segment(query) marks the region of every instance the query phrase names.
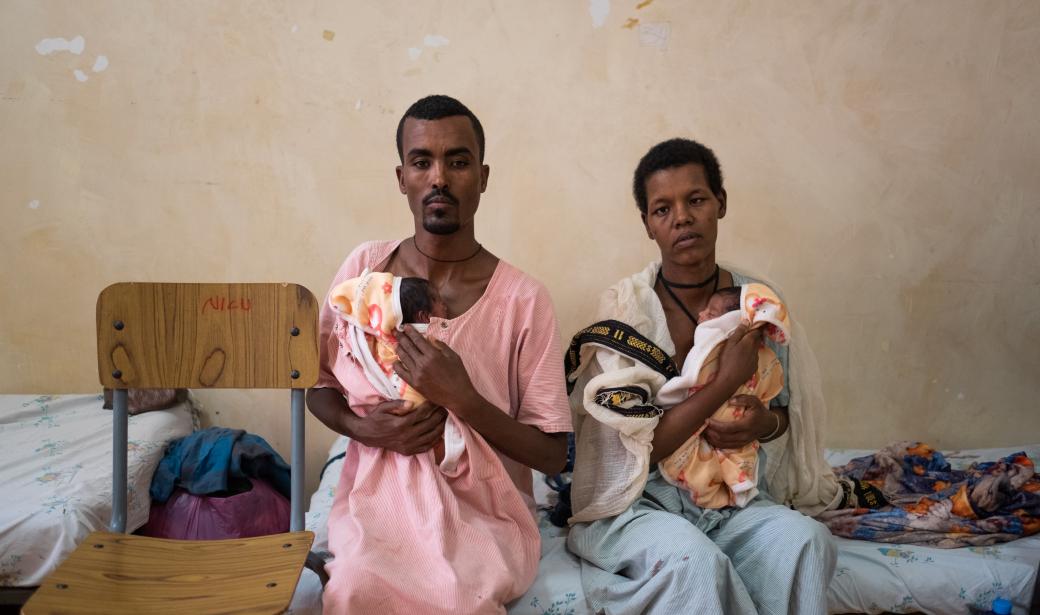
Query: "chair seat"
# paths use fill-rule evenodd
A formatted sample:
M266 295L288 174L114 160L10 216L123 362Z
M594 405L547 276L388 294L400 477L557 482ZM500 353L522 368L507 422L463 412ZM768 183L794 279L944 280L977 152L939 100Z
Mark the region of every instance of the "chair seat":
M93 532L45 582L22 609L25 614L50 613L185 613L212 614L243 613L280 613L288 608L314 536L313 532L303 531L243 539L204 541L169 540L106 532Z

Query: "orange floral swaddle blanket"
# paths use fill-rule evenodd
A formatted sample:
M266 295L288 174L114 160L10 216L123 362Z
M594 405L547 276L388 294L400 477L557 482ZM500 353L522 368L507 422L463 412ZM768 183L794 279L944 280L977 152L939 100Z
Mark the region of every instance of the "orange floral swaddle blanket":
M372 272L366 269L360 276L346 280L332 289L329 296L329 305L349 326L348 335L352 353L364 369L366 376L379 393L388 399L404 399L417 405L426 400L395 373L392 365L399 359L396 352L397 340L396 334L403 326L403 315L400 300L401 278L390 273Z
M695 331L693 347L687 356L680 375L668 381L658 392L657 403L665 407L672 406L695 394L716 377L722 345L740 322L750 323L751 328L763 328L765 336L782 345L787 345L791 325L786 306L773 290L763 284L753 283L741 287L740 308L698 325ZM702 427L658 466L663 477L670 483L689 492L692 500L698 507L715 509L730 506L745 506L758 494L758 441L738 449L715 449L701 437ZM783 370L776 354L764 342L758 350L758 368L752 378L738 389L733 396L747 394L757 396L765 405L784 388ZM717 422L730 422L739 419L744 409L726 403L711 417Z

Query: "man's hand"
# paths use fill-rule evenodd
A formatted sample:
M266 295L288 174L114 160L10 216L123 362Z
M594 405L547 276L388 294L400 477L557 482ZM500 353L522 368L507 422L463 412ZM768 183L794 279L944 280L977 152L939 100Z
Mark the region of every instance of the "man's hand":
M411 403L397 400L378 403L366 417L355 417L351 424L354 439L368 446L388 449L404 455L414 455L430 449L440 440L443 435L447 414L445 410L428 402L421 404L413 410L409 411Z
M457 414L464 413L465 408L474 400L476 393L462 360L450 347L436 340L432 342L410 327L406 327L398 339L397 353L400 359L394 364L394 371L418 392L433 403L450 409Z
M753 441L758 440L778 430L782 417L777 413L769 411L759 399L752 395L738 395L729 401L729 404L740 408L741 416L732 422L720 422L712 418L708 419L702 435L710 445L718 449L737 449L745 446Z
M566 461L567 440L565 433L544 433L532 426L523 424L489 402L476 391L461 359L450 347L438 341L431 341L412 329L406 328L399 337L397 351L399 358L393 368L403 379L431 402L449 409L452 413L485 438L492 446L512 459L548 475L560 472Z

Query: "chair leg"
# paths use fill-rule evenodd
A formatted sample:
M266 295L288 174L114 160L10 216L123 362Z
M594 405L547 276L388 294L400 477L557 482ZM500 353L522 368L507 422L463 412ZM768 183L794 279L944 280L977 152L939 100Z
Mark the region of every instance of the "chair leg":
M113 474L113 483L112 508L109 527L113 533L125 533L127 520L127 459L128 437L128 389L115 389L113 393L113 454L112 462Z
M290 531L302 531L304 527L304 488L305 466L304 458L305 438L304 432L305 428L305 389L291 389L291 437L292 441L291 460L291 496Z

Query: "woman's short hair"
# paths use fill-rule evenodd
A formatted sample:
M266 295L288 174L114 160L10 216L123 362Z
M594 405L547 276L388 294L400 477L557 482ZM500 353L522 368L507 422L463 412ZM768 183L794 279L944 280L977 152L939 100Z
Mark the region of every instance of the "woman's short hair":
M695 141L681 138L675 138L657 144L648 151L639 162L634 174L633 191L637 206L643 214L647 213L648 206L646 182L650 175L658 171L693 164L703 166L711 192L720 198L723 191L723 181L721 169L715 154L711 149Z

